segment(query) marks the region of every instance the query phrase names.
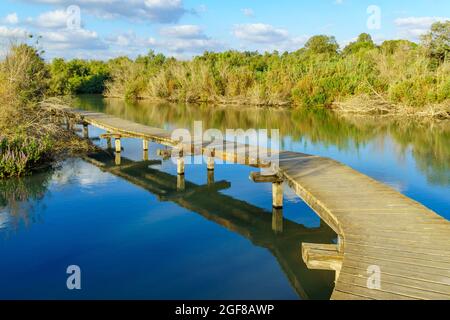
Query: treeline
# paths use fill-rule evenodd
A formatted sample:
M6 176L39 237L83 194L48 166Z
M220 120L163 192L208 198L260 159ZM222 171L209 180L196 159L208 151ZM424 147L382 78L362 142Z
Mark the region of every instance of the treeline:
M185 103L224 103L266 105L293 105L309 107L329 107L337 103L349 101L356 97L363 97L364 101L375 101L384 105L405 107L443 106L447 111L450 95L450 21L443 23L435 23L419 44L404 40L385 41L380 45L376 45L369 34L362 34L354 41L341 50L334 37L321 35L312 37L301 50L290 53L266 53L229 51L221 53L207 52L188 61L181 61L152 52L133 60L126 57L117 58L106 62L77 60L66 62L60 59L51 62L51 92L56 94L79 93L102 93L107 96L131 99L158 99Z

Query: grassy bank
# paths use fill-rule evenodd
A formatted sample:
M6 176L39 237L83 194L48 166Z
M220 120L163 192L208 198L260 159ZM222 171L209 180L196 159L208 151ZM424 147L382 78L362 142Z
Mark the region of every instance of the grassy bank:
M50 65L51 80L50 93L59 94L100 93L110 97L129 99L149 99L185 103L240 104L271 106L296 106L310 108L333 108L342 112L395 114L427 116L446 119L450 117L450 22L436 23L418 44L405 40L390 40L376 46L369 34L362 34L353 42L341 49L334 38L322 35L312 37L303 48L291 53L267 53L230 51L219 53L207 52L188 61L181 61L150 52L133 60L127 57L121 57L104 62L76 60L68 61L56 58Z
M154 99L192 103L273 105L277 106L290 105L311 108L334 108L343 112L387 113L428 115L446 118L450 117L450 21L445 24L435 24L429 34L424 36L420 45L404 40L386 41L379 46L375 45L370 36L365 33L341 51L333 37L321 36L312 37L301 50L291 53L265 53L228 51L223 53L206 53L189 61L180 61L151 53L135 60L120 58L109 62L111 79L107 84L105 94L111 97L134 99Z
M40 102L45 99L48 93L50 75L48 67L41 57L39 52L32 46L21 44L12 46L6 56L0 63L0 178L5 178L22 176L49 165L54 161L71 154L90 148L88 143L80 139L71 132L64 130L60 124L64 120L55 113L40 106Z

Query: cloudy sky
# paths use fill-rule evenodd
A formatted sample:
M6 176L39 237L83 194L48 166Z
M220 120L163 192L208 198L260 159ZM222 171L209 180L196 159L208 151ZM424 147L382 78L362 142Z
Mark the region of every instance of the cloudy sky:
M46 51L46 58L50 59L54 56L105 59L121 55L135 56L146 52L150 49L180 58L189 58L206 50L219 51L230 49L269 51L291 51L302 47L308 37L317 34L335 35L340 44L344 45L355 38L360 32L369 32L377 42L386 39L406 38L415 41L436 21L450 19L450 0L444 0L303 0L229 0L225 1L211 0L0 0L0 39L3 49L6 42L23 40L29 34L42 36L41 45Z

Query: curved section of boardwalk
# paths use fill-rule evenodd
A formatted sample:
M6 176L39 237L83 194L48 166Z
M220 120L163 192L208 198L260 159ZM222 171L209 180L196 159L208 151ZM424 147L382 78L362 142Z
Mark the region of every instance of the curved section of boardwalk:
M296 193L323 219L339 234L342 240L343 262L339 276L332 299L450 299L450 223L419 203L380 183L336 161L330 159L287 152L280 155L280 170ZM381 289L369 289L367 284L374 266L381 271Z
M334 160L292 152L280 152L279 175L283 177L295 191L340 237L339 247L343 258L332 299L450 299L450 222L441 217L429 209L391 188L368 177ZM126 136L151 140L167 145L176 145L176 141L170 139L171 134L167 131L138 124L100 113L71 110L64 110L85 122L114 133ZM368 281L372 274L367 272L375 268L381 272L380 287L376 289L369 289ZM223 150L215 155L223 158L235 158L236 154L226 155ZM232 149L236 153L245 148L240 145ZM206 151L201 144L201 152Z

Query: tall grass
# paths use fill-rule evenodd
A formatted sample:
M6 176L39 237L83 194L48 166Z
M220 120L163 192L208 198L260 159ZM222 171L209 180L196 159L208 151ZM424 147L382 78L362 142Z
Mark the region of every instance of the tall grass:
M146 67L141 62L128 60L114 74L107 86L106 95L131 99L158 99L176 102L271 105L290 105L314 108L330 108L340 103L359 97L375 102L383 102L392 109L407 108L423 109L430 106L441 106L445 109L450 102L450 60L442 61L436 68L424 48L405 41L394 41L379 46L361 46L340 53L311 53L304 49L291 53L280 54L276 52L263 54L231 51L222 53L206 53L189 61L168 60L155 71L146 72Z

